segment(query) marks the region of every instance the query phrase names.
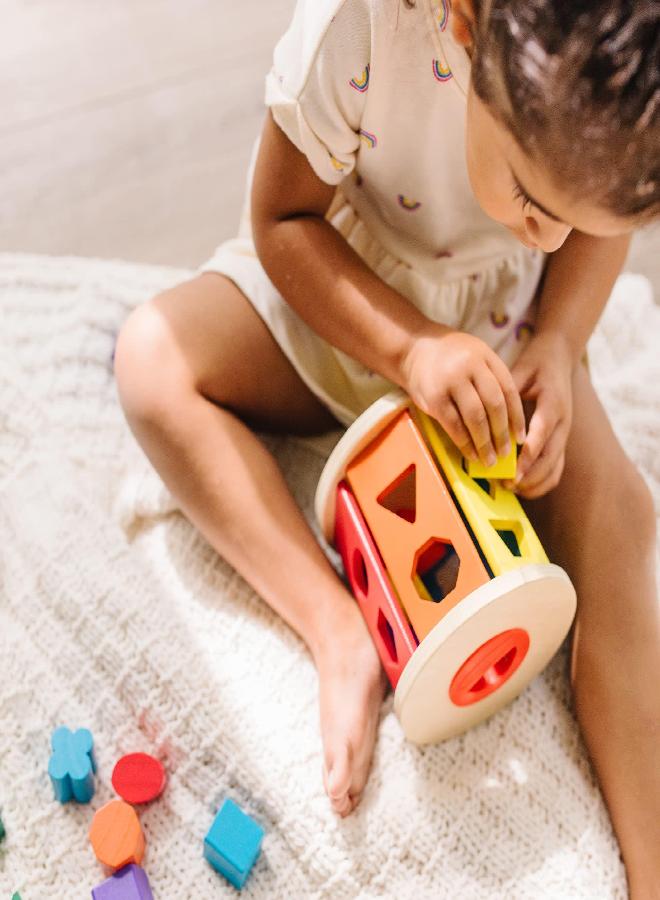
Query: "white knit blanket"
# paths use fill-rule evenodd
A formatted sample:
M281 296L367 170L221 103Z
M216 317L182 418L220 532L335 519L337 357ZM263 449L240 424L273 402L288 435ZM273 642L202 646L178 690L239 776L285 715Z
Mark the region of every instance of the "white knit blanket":
M157 900L230 897L235 893L202 859L202 839L223 797L231 796L266 828L263 850L243 893L254 898L554 898L623 898L626 890L618 850L571 712L564 650L511 707L462 737L423 750L405 742L388 698L383 707L373 771L362 804L348 820L335 819L322 792L316 672L301 642L212 550L179 513L132 441L118 406L111 368L114 337L130 308L189 272L102 261L0 255L0 567L3 594L0 609L0 813L8 834L0 849L0 898L20 889L23 900L86 898L103 877L86 836L94 809L113 796L109 775L121 753L146 749L164 760L170 779L162 799L139 811L148 844L144 864ZM660 370L660 314L644 278L623 276L590 347L594 379L621 437L660 501ZM96 795L88 807L54 802L47 772L50 732L58 724L89 727L94 734L99 770ZM311 443L279 440L272 442L286 476L308 513L324 454Z

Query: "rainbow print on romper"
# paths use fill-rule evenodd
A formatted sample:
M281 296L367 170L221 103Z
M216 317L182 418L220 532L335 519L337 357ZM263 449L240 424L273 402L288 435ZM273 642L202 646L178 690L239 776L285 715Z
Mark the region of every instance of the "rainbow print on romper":
M328 150L330 161L334 169L339 172L343 172L345 168L344 164L339 160Z
M451 5L450 0L440 0L440 2L436 8L436 24L441 32L446 29L448 21L448 16Z
M356 90L361 93L365 92L368 88L369 82L370 65L367 63L365 68L359 78L353 78L349 81L349 85Z
M508 324L509 320L509 316L505 313L491 311L490 315L490 319L492 324L495 328L500 328L504 327Z
M439 59L434 58L432 62L433 70L433 74L436 80L440 82L446 82L452 78L452 73L447 63Z
M408 211L415 211L421 207L421 202L412 200L408 198L401 194L399 194L397 198L399 205L404 209Z
M523 320L516 325L515 334L517 340L520 341L533 335L535 330L533 324L527 321Z
M374 149L377 145L377 139L375 135L363 129L359 129L360 139L369 147Z

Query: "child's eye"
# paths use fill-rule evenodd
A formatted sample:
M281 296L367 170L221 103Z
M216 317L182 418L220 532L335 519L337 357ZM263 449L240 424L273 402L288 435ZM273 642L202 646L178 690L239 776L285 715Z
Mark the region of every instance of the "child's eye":
M524 213L527 207L533 205L533 202L518 183L514 181L513 188L513 196L515 200L520 200L522 204L522 209Z

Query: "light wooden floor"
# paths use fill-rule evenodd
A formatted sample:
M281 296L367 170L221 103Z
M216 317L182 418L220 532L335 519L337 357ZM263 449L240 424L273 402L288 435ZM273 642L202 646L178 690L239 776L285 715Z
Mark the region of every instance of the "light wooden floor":
M0 110L0 248L8 250L97 256L194 267L206 258L218 243L234 233L238 219L249 152L263 116L263 78L270 65L272 47L288 22L295 0L110 0L0 0ZM637 240L628 265L651 275L660 299L660 232L657 228Z

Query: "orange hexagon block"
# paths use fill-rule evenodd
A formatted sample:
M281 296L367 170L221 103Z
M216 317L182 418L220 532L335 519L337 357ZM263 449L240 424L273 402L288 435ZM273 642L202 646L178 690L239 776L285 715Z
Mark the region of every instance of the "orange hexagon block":
M144 854L145 842L137 814L131 805L121 800L113 800L103 806L95 813L89 832L89 837L98 860L113 871L131 863L140 864Z

